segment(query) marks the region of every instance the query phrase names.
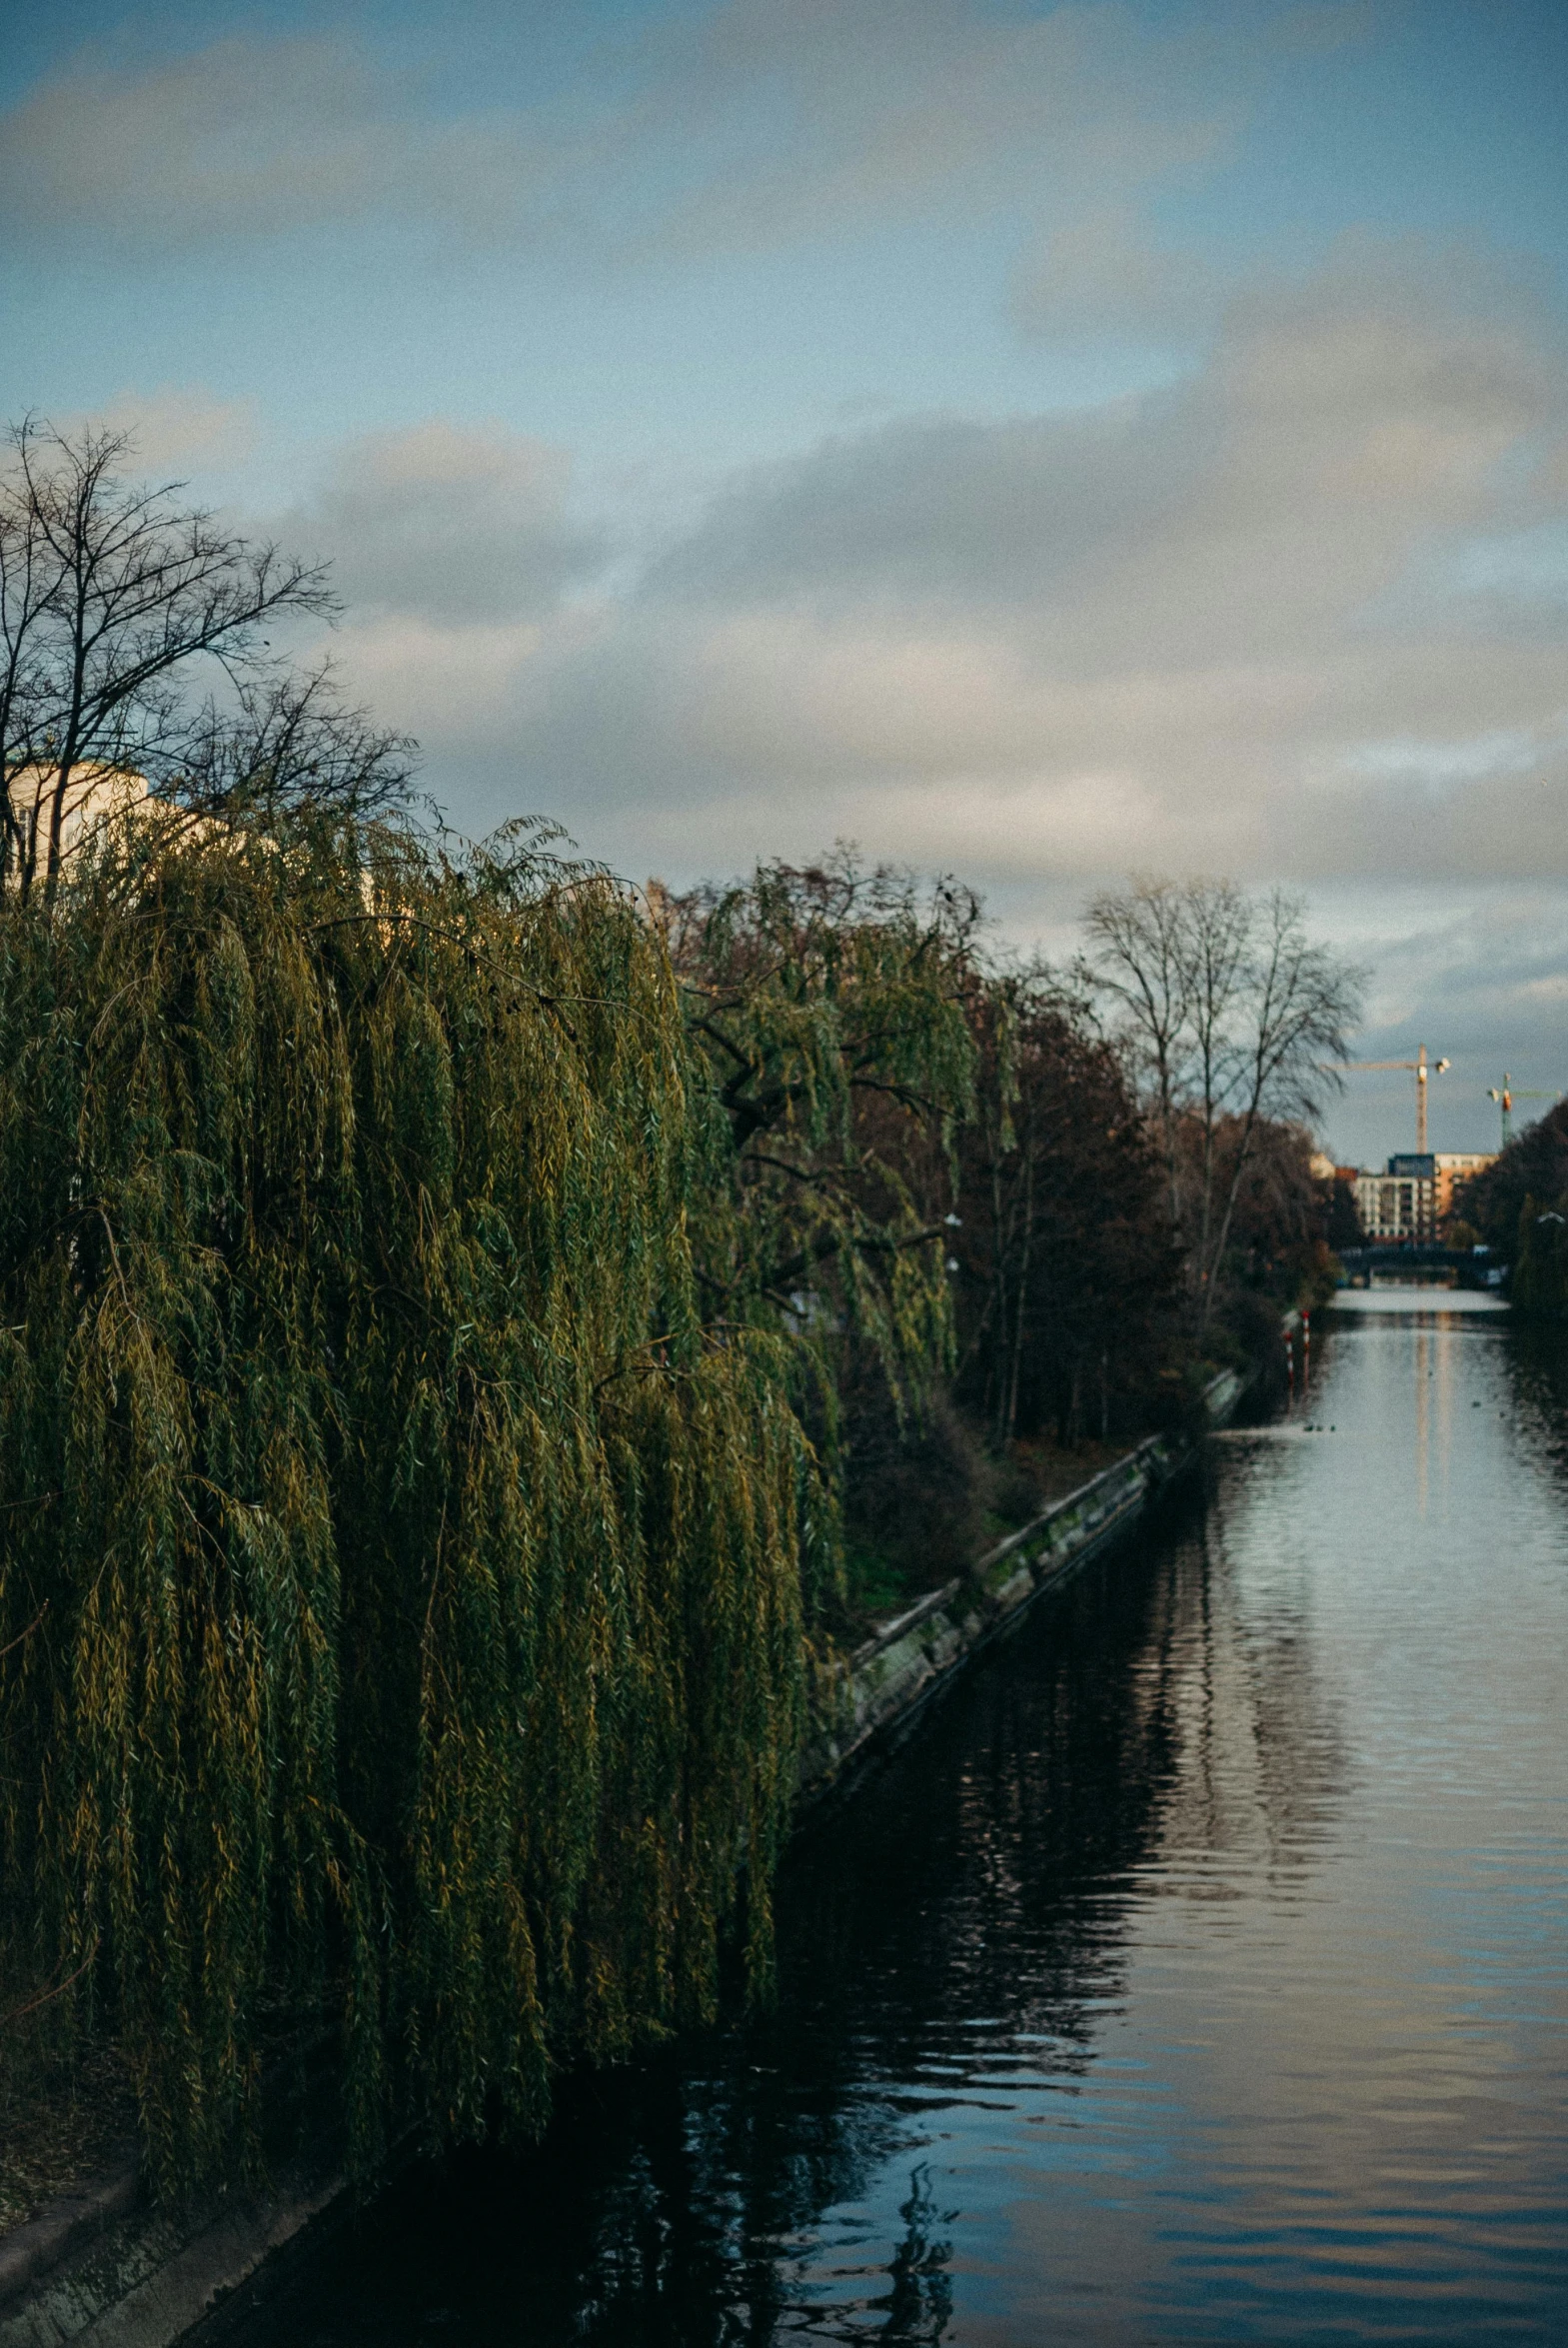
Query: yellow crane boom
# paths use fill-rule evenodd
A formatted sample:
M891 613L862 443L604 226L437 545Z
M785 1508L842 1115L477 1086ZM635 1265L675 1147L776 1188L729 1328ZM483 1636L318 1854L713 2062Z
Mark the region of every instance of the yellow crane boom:
M1427 1155L1427 1089L1429 1076L1442 1074L1452 1065L1445 1057L1429 1065L1424 1044L1420 1044L1416 1060L1389 1060L1374 1062L1337 1064L1350 1073L1405 1071L1414 1073L1416 1081L1416 1107L1417 1155Z

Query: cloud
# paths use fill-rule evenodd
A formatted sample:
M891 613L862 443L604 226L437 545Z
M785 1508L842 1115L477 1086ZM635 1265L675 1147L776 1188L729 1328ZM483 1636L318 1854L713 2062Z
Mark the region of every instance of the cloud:
M653 841L688 870L766 846L803 851L844 830L876 849L996 875L1100 875L1133 862L1312 877L1359 873L1491 876L1568 872L1568 616L1551 566L1515 562L1506 612L1486 582L1467 589L1464 552L1568 519L1548 468L1568 418L1564 376L1548 324L1524 291L1456 257L1355 245L1310 281L1255 288L1232 308L1210 356L1175 388L1080 415L900 420L846 435L731 482L696 526L616 592L558 554L507 589L498 535L490 537L501 600L479 627L489 667L457 725L421 726L422 679L446 709L452 647L397 636L402 720L428 735L435 777L468 822L544 805L601 845ZM421 576L420 530L398 519L398 485L377 473L352 529L367 550L391 532L397 576ZM512 594L520 620L509 664L486 633ZM432 577L464 566L436 537Z
M368 437L339 454L313 500L279 527L294 542L306 539L332 560L336 585L357 622L390 614L445 633L469 626L490 637L520 622L533 622L555 607L567 589L599 567L607 552L600 536L573 518L570 506L570 460L565 452L500 426L461 429L439 419L403 431Z
M1008 306L1015 323L1025 335L1066 339L1112 334L1193 343L1210 327L1225 289L1222 273L1200 253L1162 248L1151 240L1132 201L1101 205L1044 233L1022 257L1013 274Z
M268 231L361 210L394 188L398 159L388 80L343 44L325 38L270 41L236 37L156 66L120 70L85 55L13 108L0 139L0 208L16 230L58 237L74 228L105 235L116 244L177 243Z
M1402 566L1422 542L1478 527L1505 504L1499 462L1560 422L1566 407L1556 360L1524 306L1508 312L1483 288L1472 304L1417 255L1352 249L1309 282L1257 290L1238 303L1205 363L1172 390L1086 412L983 423L945 418L895 423L876 433L838 440L736 486L653 584L732 603L744 578L754 601L920 605L1048 614L1054 655L1123 660L1129 642L1164 665L1285 653L1345 640L1346 615L1400 578Z
M525 48L481 88L456 89L463 67L447 58L440 86L345 36L229 37L183 55L131 64L85 49L0 118L0 233L39 243L160 251L366 220L625 263L663 256L763 248L934 203L1081 212L1086 188L1125 193L1213 158L1268 68L1268 47L1154 32L1115 0L1022 16L990 0L732 0L610 39L587 74L544 103L527 86Z
M128 67L84 51L0 118L0 234L39 247L74 246L131 253L172 252L348 222L426 223L471 239L542 232L553 203L546 182L570 167L570 150L524 109L478 104L451 116L432 108L421 77L387 66L362 45L331 35L270 39L238 34L176 58Z
M147 393L126 389L91 414L53 419L59 429L67 434L90 422L94 428L125 435L131 443L131 469L158 478L238 464L251 453L257 438L257 407L252 399L224 400L197 386L167 384Z
M840 227L849 220L959 198L969 207L1055 204L1064 188L1141 187L1165 173L1211 160L1238 119L1252 77L1238 59L1218 60L1208 46L1152 33L1122 5L1065 6L1025 17L971 0L913 0L893 11L873 0L734 0L651 50L658 67L642 117L652 152L673 135L692 162L667 198L654 242L679 249L749 249Z

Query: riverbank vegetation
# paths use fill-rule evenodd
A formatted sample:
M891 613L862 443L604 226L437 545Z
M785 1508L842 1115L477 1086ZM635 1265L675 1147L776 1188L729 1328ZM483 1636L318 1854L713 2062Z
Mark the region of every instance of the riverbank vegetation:
M544 2111L549 2065L581 2050L601 2057L710 2006L719 1939L752 1859L752 1941L765 1951L767 1862L786 1819L803 1690L802 1604L832 1565L831 1497L793 1407L790 1348L732 1290L721 1323L702 1312L693 1223L725 1248L726 1170L666 959L625 894L514 845L457 863L393 838L313 833L154 847L84 878L52 919L18 908L5 921L0 1508L4 1508L4 1966L12 2004L107 2018L124 2043L167 2183L211 2166L246 2130L270 2014L338 2007L361 2146L406 2107L459 2134L499 2111L526 2126Z
M254 2144L271 2066L324 2028L339 2039L355 2160L412 2124L443 2140L540 2126L560 2066L608 2059L714 2012L727 1948L767 1987L772 1879L816 1663L1145 1430L1183 1422L1212 1366L1277 1351L1278 1309L1324 1276L1324 1212L1303 1124L1354 1005L1355 978L1304 938L1298 908L1217 885L1143 885L1092 909L1085 961L1061 973L999 955L971 892L832 857L683 894L632 890L527 826L470 848L418 819L406 746L267 658L257 629L269 581L315 612L325 583L116 486L112 450L67 448L51 473L32 437L1 550L127 538L126 564L102 566L101 666L71 674L54 606L12 606L0 933L0 2072L15 2086L114 2048L164 2192L227 2174ZM219 704L180 698L206 628L236 681ZM184 577L188 602L140 608L149 579Z
M1554 1321L1568 1315L1568 1107L1561 1104L1517 1137L1493 1164L1466 1184L1457 1202L1457 1212L1497 1261L1509 1267L1508 1290L1514 1311L1524 1317Z

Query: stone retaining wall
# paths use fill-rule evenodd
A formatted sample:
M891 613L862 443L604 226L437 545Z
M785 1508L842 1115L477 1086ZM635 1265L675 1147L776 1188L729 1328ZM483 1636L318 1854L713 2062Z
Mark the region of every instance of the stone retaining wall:
M1191 1446L1167 1436L1152 1437L987 1552L971 1570L928 1594L856 1649L820 1671L812 1699L817 1726L807 1739L800 1775L801 1800L806 1807L841 1787L868 1752L893 1740L979 1650L1008 1629L1033 1599L1061 1585L1132 1525L1151 1500L1193 1457ZM1229 1370L1211 1382L1204 1399L1210 1425L1225 1423L1241 1394L1242 1380Z

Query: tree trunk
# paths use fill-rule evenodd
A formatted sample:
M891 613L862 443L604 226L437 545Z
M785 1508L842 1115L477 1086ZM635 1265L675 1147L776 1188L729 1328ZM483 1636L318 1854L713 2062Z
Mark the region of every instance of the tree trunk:
M1008 1388L1004 1444L1011 1441L1015 1434L1027 1296L1027 1283L1032 1237L1032 1199L1034 1165L1033 1138L1031 1131L1025 1165L1023 1223L1019 1270L1017 1279L1013 1345Z

